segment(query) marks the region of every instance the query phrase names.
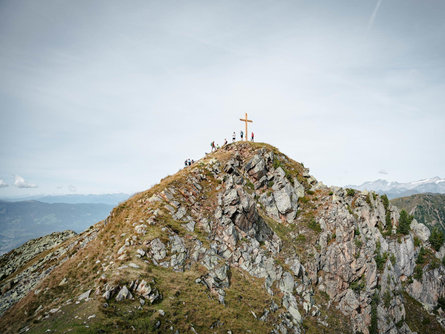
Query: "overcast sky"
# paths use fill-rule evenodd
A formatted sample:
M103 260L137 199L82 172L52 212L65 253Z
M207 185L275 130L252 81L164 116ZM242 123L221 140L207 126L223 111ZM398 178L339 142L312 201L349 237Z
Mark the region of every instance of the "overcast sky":
M305 164L316 178L329 185L357 184L379 178L403 182L436 176L445 177L445 1L439 0L212 1L11 1L0 1L0 197L31 194L132 192L144 190L181 168L185 158L201 159L213 139L220 144L244 127L239 119L246 111L254 122L251 127L258 141L270 143L292 158Z

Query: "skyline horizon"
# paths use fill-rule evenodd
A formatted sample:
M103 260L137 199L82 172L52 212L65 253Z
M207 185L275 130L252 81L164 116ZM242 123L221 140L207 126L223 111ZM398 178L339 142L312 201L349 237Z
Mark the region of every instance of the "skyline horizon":
M39 187L17 187L23 189L33 189L34 193L24 193L20 194L16 193L11 195L5 195L1 194L2 190L14 186L13 184L9 184L5 187L0 187L0 199L16 199L32 197L55 196L64 196L77 195L81 196L94 195L116 195L123 194L132 196L137 193L145 191L151 188L160 182L164 178L168 176L168 174L160 179L157 183L154 183L149 186L142 189L141 188L130 191L117 190L110 192L77 192L77 189L70 192L64 192L60 189L54 192L38 192ZM315 176L318 181L323 183L330 187L335 187L362 186L365 184L380 181L384 181L390 183L397 183L401 184L410 183L414 183L433 179L437 178L445 180L445 179L438 175L426 177L419 179L413 179L405 181L380 177L373 179L367 179L361 182L355 184L346 182L345 184L327 184L322 180ZM195 163L204 158L212 152L205 153L204 156L195 161ZM181 167L175 174L178 172L187 167ZM304 164L304 162L300 162L307 168L311 169ZM19 175L11 176L11 179L18 176ZM4 179L0 179L0 183L4 182ZM378 172L382 175L381 171ZM238 142L241 140L235 140Z

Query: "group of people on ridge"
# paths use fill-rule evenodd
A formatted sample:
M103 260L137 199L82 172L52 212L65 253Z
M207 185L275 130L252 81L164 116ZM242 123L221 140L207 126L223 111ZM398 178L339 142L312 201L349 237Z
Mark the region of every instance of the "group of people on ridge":
M211 152L213 152L219 149L220 147L220 145L219 144L215 144L215 140L210 143L211 148ZM191 166L195 161L193 159L187 158L184 163L185 167ZM244 133L241 129L240 134L240 140L242 141L244 138ZM236 134L234 131L232 137L232 142L235 142L236 140ZM224 139L224 142L222 146L223 147L228 144L228 143L227 139ZM254 139L254 134L252 131L251 136L251 140L253 143Z
M211 152L213 152L220 148L219 144L215 144L215 140L210 143L211 148ZM241 129L240 134L240 140L242 141L244 137L244 133ZM232 142L235 142L236 140L236 134L234 131L232 137ZM224 139L223 147L228 144L228 143L227 139ZM251 136L251 141L254 141L254 134L252 131Z
M193 159L188 158L184 161L185 167L190 166L195 162Z
M240 140L242 141L244 137L244 133L241 129L240 134ZM237 133L233 132L232 139L233 142L237 141L236 140L236 134ZM254 134L252 131L251 136L251 141L254 141ZM247 139L247 132L246 134L246 141Z

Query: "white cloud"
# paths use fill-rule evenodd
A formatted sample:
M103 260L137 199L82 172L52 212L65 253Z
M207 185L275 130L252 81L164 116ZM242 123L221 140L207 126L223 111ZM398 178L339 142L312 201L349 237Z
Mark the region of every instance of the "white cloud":
M3 179L0 179L0 188L8 187L9 185L6 183L5 182Z
M68 189L71 193L73 193L77 192L77 188L75 186L71 185L70 186L69 184Z
M381 170L379 170L378 173L384 175L390 174L385 170L383 169Z
M15 175L15 179L14 184L17 188L37 188L37 185L26 182L23 177L19 176L20 175Z

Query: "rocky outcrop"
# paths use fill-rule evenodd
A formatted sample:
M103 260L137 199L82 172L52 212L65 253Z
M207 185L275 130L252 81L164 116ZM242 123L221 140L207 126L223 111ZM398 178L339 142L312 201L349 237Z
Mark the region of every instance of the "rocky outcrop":
M234 294L234 272L256 281L269 302L262 304L260 312L249 310L243 319L267 323L270 333L303 333L308 323L314 328L322 325L324 332L344 332L337 328L338 322L330 319L331 313L349 325L353 332L369 334L372 327L381 333L412 333L407 323L404 290L442 321L444 313L436 310L441 299L445 297L445 270L441 262L445 248L436 253L428 244L429 232L423 224L413 221L409 235L397 234L399 211L376 194L335 187L328 188L311 176L308 169L262 144L241 143L230 145L156 186L155 191L138 194L130 206L125 204L117 208L106 221L103 236L112 240L102 251L104 255L99 257L90 283L77 288L78 303L101 297L104 308L135 303L134 309L144 310L170 292L172 281L163 287L170 274L177 281L185 276L194 289L201 291L218 307L232 307L229 297ZM166 305L174 305L174 309L165 311L152 327L159 331L174 331L174 321L166 325L167 317L174 318L186 300L175 300L181 293L180 289L168 297ZM420 279L418 258L421 247L431 252ZM203 332L224 328L224 318L207 325ZM69 280L59 279L57 283L61 288L73 283ZM76 245L88 245L89 236L85 235ZM184 331L198 332L196 322ZM248 292L237 291L239 300ZM63 263L63 252L56 258ZM121 229L110 232L114 224ZM188 309L187 317L194 312Z
M0 285L1 292L0 297L0 315L25 296L32 290L58 266L64 263L68 258L67 253L70 251L77 251L85 247L89 241L93 239L97 233L96 229L91 229L78 237L74 231L57 232L37 239L31 240L20 247L2 256L1 261L5 264L2 268L3 276ZM35 290L36 295L41 291Z
M61 232L55 232L39 238L30 240L21 246L0 257L0 281L6 278L32 259L37 255L45 251L57 246L66 240L75 236L77 234L73 231L65 231Z

